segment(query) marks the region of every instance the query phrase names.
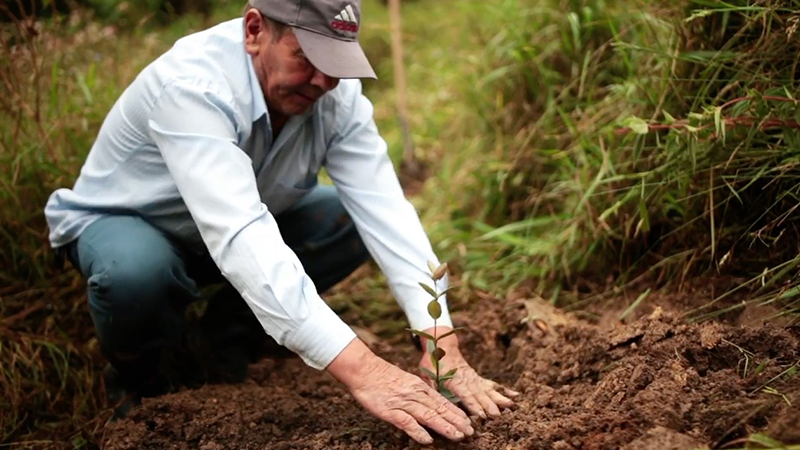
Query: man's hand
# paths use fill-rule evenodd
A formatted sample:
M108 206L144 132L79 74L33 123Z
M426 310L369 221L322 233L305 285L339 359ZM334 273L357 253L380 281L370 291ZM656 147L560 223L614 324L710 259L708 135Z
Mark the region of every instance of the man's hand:
M454 377L443 384L459 397L469 412L482 418L500 415L500 408L511 408L515 403L507 397L517 397L518 393L495 382L482 377L465 361L458 347L458 339L454 333L439 341L438 346L447 352L440 362L440 374L444 374L453 368L457 369ZM435 373L429 354L425 352L419 366ZM435 330L437 335L442 335L451 329L447 327L437 327ZM423 349L427 348L427 340L423 336L421 344ZM434 327L423 331L434 336ZM431 386L435 385L434 381L430 380ZM505 395L501 394L501 388Z
M355 339L341 352L327 368L328 372L345 385L357 401L370 413L404 431L416 441L422 444L430 444L434 441L422 425L426 426L448 439L457 441L473 434L474 431L466 414L438 393L420 378L402 370L375 355L360 340Z

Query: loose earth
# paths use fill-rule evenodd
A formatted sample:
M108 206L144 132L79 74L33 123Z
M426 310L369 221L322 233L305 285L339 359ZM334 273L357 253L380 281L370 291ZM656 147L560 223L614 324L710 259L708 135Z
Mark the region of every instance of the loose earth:
M502 412L502 417L476 422L476 434L462 443L450 443L438 437L434 449L623 449L627 450L713 448L739 441L754 432L764 432L787 444L800 442L800 365L800 327L768 324L745 326L719 321L690 324L680 318L680 308L665 304L641 309L630 323L567 314L540 300L501 301L478 301L473 311L455 316L466 328L461 334L462 348L478 371L523 393L516 408ZM401 432L369 415L329 375L306 367L299 359L266 359L254 364L248 381L238 385L212 385L146 400L126 419L106 426L103 447L110 450L147 449L361 449L421 449ZM378 354L408 370L413 370L420 354L411 344L376 341L372 346Z

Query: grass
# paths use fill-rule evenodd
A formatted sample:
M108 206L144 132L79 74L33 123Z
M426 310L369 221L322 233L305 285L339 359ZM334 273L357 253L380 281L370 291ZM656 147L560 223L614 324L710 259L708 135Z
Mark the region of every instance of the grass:
M417 156L433 175L414 199L438 253L449 263L461 286L450 298L467 304L470 290L479 289L501 295L523 286L566 308L575 308L587 281L610 278L622 289L647 278L654 288L712 274L740 277L746 281L686 314L692 320L709 320L752 304L778 305L778 315L795 314L799 308L797 215L800 150L797 100L797 0L711 2L703 0L672 2L636 0L500 0L493 2L434 1L407 2L403 5L411 132ZM95 448L105 413L97 370L102 366L91 330L80 281L73 272L53 267L41 210L52 189L71 185L109 107L140 69L185 33L238 14L241 5L220 1L213 17L187 15L162 26L140 10L129 10L112 1L100 1L107 23L84 12L41 23L18 22L0 26L0 285L0 384L5 392L0 409L1 445L38 441L42 447ZM376 106L376 120L398 165L403 146L395 110L387 11L377 0L365 1L364 45L380 76L379 82L365 82L365 90ZM384 288L382 276L371 267L364 278L328 299L335 308L388 335L403 331L402 316ZM589 292L589 300L615 291ZM635 301L622 316L638 307Z
M109 107L142 67L168 47L178 36L205 23L200 16L188 16L176 22L167 30L158 30L136 22L127 29L103 24L84 12L33 25L23 21L1 24L0 35L0 167L0 313L0 389L5 393L0 401L0 444L6 447L49 448L96 448L98 434L107 418L99 373L102 365L85 303L83 284L73 271L57 269L46 243L47 231L41 209L54 188L71 185Z
M748 437L730 443L730 445L735 445L746 444L746 447L728 447L734 450L764 449L785 450L800 450L800 445L786 445L764 434L756 433Z
M485 48L465 88L472 110L480 112L483 124L473 133L481 138L463 139L464 155L446 154L443 164L463 167L440 175L431 189L444 199L436 203L444 228L444 248L461 261L473 287L503 292L536 279L535 291L568 305L564 290L579 285L580 278L613 276L620 286L647 276L660 282L681 281L696 275L714 273L751 277L745 287L759 303L779 301L787 312L797 312L796 285L791 282L798 260L796 218L798 182L796 67L794 1L767 1L755 7L739 1L732 6L714 2L579 2L532 2L507 0L478 10L477 45ZM506 25L501 32L491 26L502 18Z

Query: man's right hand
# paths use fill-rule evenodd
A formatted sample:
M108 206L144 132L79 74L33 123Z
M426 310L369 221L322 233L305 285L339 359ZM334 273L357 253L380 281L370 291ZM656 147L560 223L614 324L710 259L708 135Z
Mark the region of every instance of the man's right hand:
M457 441L474 433L470 421L464 412L442 396L420 378L401 369L387 362L371 352L365 344L358 339L354 339L329 365L326 370L339 381L345 384L356 400L370 413L404 431L413 439L422 444L430 444L434 441L422 425L426 426L448 439Z

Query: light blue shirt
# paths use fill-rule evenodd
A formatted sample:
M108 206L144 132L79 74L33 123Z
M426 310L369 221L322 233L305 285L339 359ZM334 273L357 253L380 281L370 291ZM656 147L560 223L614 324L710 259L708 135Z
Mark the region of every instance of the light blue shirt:
M374 124L372 103L362 94L359 80L342 80L337 88L324 95L307 114L290 118L277 138L273 135L268 118L269 113L249 55L244 50L243 19L234 19L178 40L173 47L143 70L110 110L73 188L54 191L45 208L52 247L58 248L77 238L88 225L103 215L119 212L140 214L157 227L200 252L207 249L222 273L245 299L268 334L301 357L311 368L324 369L356 335L323 301L296 256L283 241L274 218L316 185L319 169L325 167L368 249L387 278L390 288L413 328L424 329L434 325L426 310L430 297L417 283L430 281L426 261L438 262L413 206L405 199L383 140ZM443 315L438 324L453 326L442 296ZM445 290L446 278L437 287Z

